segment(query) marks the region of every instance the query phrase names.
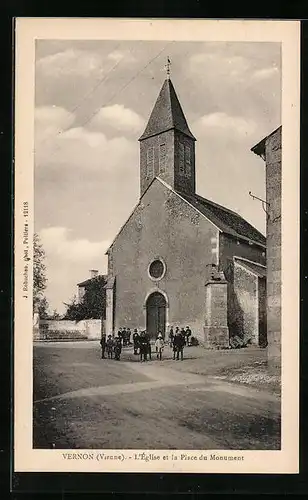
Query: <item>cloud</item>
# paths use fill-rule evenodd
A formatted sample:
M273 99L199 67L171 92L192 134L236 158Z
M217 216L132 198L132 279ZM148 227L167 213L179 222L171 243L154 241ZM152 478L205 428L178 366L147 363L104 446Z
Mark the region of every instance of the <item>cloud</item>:
M39 234L48 259L60 259L63 265L65 261L68 261L78 263L87 262L90 266L92 261L98 257L103 257L111 242L106 240L96 242L90 241L87 239L74 239L69 237L69 230L64 227L51 227L42 229Z
M188 65L191 72L196 73L202 73L206 77L214 73L217 76L221 74L225 74L232 78L242 79L250 67L250 61L245 57L236 55L230 56L219 53L212 52L210 53L199 53L191 56Z
M131 52L127 50L123 51L119 50L115 50L108 54L107 59L108 59L117 63L121 61L127 64L127 63L131 63L136 61L135 57L133 56Z
M106 126L110 126L116 130L121 131L127 132L131 131L136 132L140 131L144 125L144 121L141 116L131 109L127 108L121 104L115 104L110 106L102 107L92 120L90 126L96 128L100 128Z
M75 115L62 107L56 106L43 106L35 108L35 133L36 137L37 145L42 141L48 138L53 139L61 130L65 130L73 124L75 120Z
M279 74L279 70L277 66L271 66L273 67L264 68L257 70L252 74L252 79L257 80L264 80L269 79Z
M74 115L63 108L55 107L41 107L36 110L36 135L35 139L36 161L37 166L55 165L60 168L64 167L71 168L84 169L90 171L96 170L107 171L117 168L121 168L131 162L135 161L136 151L136 144L123 136L118 136L111 138L107 138L105 134L99 131L89 129L81 126L79 127L65 128L74 123L75 118ZM137 121L137 115L126 113L123 122L127 125L130 117L132 118L132 122L136 127Z
M256 56L249 58L242 55L234 55L217 51L218 52L203 53L199 53L192 55L189 61L188 67L193 74L198 74L202 78L211 80L214 74L217 81L220 78L228 79L227 81L234 83L235 81L245 85L254 80L267 80L280 73L278 65L274 64L264 67L264 60L259 60Z
M252 120L247 119L239 116L231 116L223 112L217 112L209 114L203 116L196 122L195 126L201 134L205 129L208 134L208 131L213 132L219 134L223 133L228 134L236 134L237 136L244 137L253 134L256 129L256 123Z
M66 131L62 134L62 142L69 140L70 141L77 141L80 143L84 143L85 147L96 148L100 147L106 144L107 142L105 135L99 132L92 132L85 128L81 127L74 127L76 128L71 128Z
M70 48L66 50L58 52L54 54L48 55L38 60L36 65L36 69L38 73L46 78L57 79L68 77L76 77L88 79L95 74L101 75L104 72L103 59L101 55L95 52Z

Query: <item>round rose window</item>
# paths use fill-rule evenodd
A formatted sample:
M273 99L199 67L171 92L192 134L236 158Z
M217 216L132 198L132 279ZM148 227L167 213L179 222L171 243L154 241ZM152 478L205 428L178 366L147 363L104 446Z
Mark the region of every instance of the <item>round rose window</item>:
M162 261L158 259L156 259L150 264L149 269L149 273L151 278L155 279L159 279L163 276L165 271L165 267Z

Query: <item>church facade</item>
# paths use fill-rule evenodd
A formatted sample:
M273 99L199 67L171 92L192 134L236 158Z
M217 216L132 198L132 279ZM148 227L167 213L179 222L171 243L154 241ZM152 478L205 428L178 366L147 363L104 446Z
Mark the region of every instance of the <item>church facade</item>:
M266 340L265 292L266 288L265 249L266 241L262 234L236 213L198 195L195 189L195 138L190 130L171 80L167 78L164 82L144 132L140 138L140 199L107 251L108 259L108 282L106 286L106 335L113 334L121 327L146 329L153 339L160 330L165 336L170 326L191 327L194 336L206 347L227 348L232 336L244 337L249 343L259 345Z

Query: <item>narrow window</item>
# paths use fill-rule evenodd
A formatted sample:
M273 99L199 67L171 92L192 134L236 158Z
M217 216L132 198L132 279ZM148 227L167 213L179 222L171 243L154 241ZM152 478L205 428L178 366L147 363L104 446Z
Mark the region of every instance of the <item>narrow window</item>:
M153 177L154 171L154 149L155 148L151 147L147 150L147 164L146 173L147 177Z
M165 173L166 165L166 144L161 144L160 146L159 163L159 172L161 173Z
M181 143L179 143L179 171L180 175L184 175L184 145Z
M185 175L188 177L192 176L191 175L191 150L190 146L185 146Z

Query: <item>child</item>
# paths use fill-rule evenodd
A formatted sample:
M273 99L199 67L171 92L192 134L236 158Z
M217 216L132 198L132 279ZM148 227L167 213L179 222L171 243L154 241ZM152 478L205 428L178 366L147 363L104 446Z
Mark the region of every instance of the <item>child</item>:
M157 359L162 359L162 352L164 348L164 341L161 332L159 332L158 336L155 342L156 351L157 355Z
M138 353L139 345L140 341L140 337L138 333L137 329L134 330L133 338L134 354L135 355L139 354Z
M111 335L108 335L108 338L106 344L106 348L108 359L112 359L113 347L113 340Z
M122 345L121 340L120 338L116 338L115 341L114 348L115 358L116 360L120 360L120 357L122 349Z

